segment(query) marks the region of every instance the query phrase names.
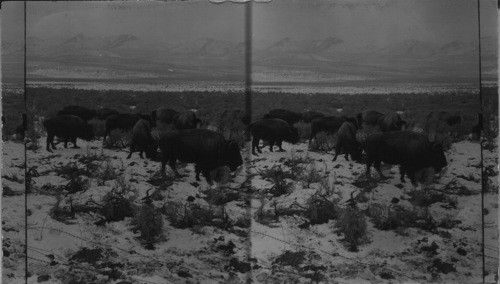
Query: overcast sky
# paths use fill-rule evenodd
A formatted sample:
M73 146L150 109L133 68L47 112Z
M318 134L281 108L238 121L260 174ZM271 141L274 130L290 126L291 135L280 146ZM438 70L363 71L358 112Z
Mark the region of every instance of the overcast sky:
M373 44L381 46L409 39L413 39L443 43L456 40L472 41L477 39L477 2L472 0L332 0L328 1L288 0L274 0L270 3L253 3L253 30L254 40L276 41L285 37L296 39L320 39L330 37L337 37L351 43L362 44ZM230 3L214 4L206 0L193 2L152 2L148 1L128 2L91 2L85 1L27 2L27 35L45 38L57 36L68 37L81 33L91 36L131 34L148 41L160 41L175 44L204 37L240 42L244 40L245 14L245 4ZM23 2L2 2L2 38L7 41L22 38L23 16ZM496 36L497 24L497 8L495 0L481 0L482 26L482 36Z

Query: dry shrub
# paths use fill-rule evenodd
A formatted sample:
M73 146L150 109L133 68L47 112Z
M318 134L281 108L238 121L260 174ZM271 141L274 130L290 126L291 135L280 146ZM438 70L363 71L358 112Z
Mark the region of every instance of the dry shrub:
M401 227L407 228L414 227L426 230L432 232L436 231L436 223L426 208L422 209L415 208L409 209L397 204L387 206L385 205L375 203L370 205L367 211L376 228L383 230L392 230Z
M120 174L116 171L112 164L110 160L107 160L99 169L99 170L96 175L98 185L104 185L105 182L109 180L113 180L117 179Z
M318 170L314 162L311 162L309 165L307 170L305 170L301 176L301 179L306 185L308 187L313 183L321 182L324 179L322 175Z
M313 139L309 145L309 150L314 151L329 151L334 149L337 139L337 135L329 135L328 136L326 132L321 132L317 133L315 138Z
M207 226L214 226L222 229L226 229L232 226L228 216L223 206L214 206L210 205L206 208L198 204L192 203L184 204L180 202L169 201L163 207L162 211L174 227L179 228L191 228L198 231L200 227Z
M94 119L92 119L87 122L92 126L94 132L94 136L97 137L103 137L105 133L106 129L105 122L104 120Z
M103 148L110 149L120 149L126 147L130 144L132 136L132 131L124 132L123 132L118 129L116 129L111 131L111 132L103 144Z
M103 199L104 204L101 210L101 214L102 214L107 222L112 222L124 220L125 217L133 217L133 206L132 201L126 198L115 189L113 189L104 196Z
M311 125L308 123L303 122L299 122L294 125L298 130L299 135L299 139L302 141L305 141L309 139L310 138L311 130Z
M75 177L73 176L68 183L64 188L68 191L66 195L75 193L88 190L90 186L90 182L88 179L84 179L80 177L81 176Z
M153 243L164 240L166 236L163 231L163 217L160 210L154 207L154 206L147 198L145 203L140 207L136 210L132 224L134 225L135 229L139 230L141 234L141 238L146 242L146 249L154 249Z
M348 206L340 211L340 216L338 220L335 225L335 228L337 228L337 233L341 233L344 237L344 241L349 245L349 250L354 252L357 251L357 246L361 244L367 243L369 240L367 234L367 226L365 217L361 211L355 207Z

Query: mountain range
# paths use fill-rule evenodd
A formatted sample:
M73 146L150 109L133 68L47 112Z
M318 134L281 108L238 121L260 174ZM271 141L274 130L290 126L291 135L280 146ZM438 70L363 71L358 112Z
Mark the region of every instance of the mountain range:
M158 43L145 41L132 34L124 34L113 36L90 37L81 33L68 38L56 37L47 39L31 36L26 39L27 57L44 58L51 58L69 55L76 55L87 54L99 56L134 58L135 53L139 59L143 53L163 53L175 55L183 54L191 56L221 58L230 58L234 56L241 56L246 50L244 42L232 42L205 37L175 45L164 43ZM376 56L388 56L397 58L416 59L437 59L448 56L464 55L477 52L477 43L456 41L443 44L421 41L412 39L381 47L373 45L354 45L335 37L316 40L294 40L288 37L275 41L264 44L260 42L252 43L254 59L311 55L323 55L327 57L337 54L368 54ZM6 55L17 52L23 52L23 40L12 42L2 42L2 54ZM493 37L484 37L482 40L483 54L495 54L496 42Z
M336 37L313 40L298 40L286 37L278 40L261 40L252 42L252 64L259 67L276 70L301 70L306 67L315 72L360 74L365 73L374 74L378 72L384 76L392 76L405 73L414 73L419 76L426 72L429 77L441 73L447 76L455 74L460 77L475 76L471 70L478 58L478 45L473 42L454 41L442 44L411 39L385 46L365 45L356 45ZM102 66L108 68L126 69L132 72L137 68L142 72L150 72L151 68L185 70L186 74L191 72L220 74L243 73L247 46L246 42L232 42L206 37L177 44L165 42L152 42L144 40L132 34L123 34L112 36L91 37L81 33L70 37L41 38L32 36L26 38L26 46L29 74L31 65L35 64L40 69L50 62L50 68L60 65L69 66ZM493 37L482 37L482 49L483 67L496 71L497 43ZM12 58L21 58L24 51L24 40L11 42L2 42L2 61L8 61Z

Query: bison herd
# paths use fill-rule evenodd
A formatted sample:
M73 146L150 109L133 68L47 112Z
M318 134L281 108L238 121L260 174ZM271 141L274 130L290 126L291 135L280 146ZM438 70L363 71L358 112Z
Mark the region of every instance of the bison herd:
M428 135L407 129L411 126L416 127L416 123L410 124L402 119L399 113L383 113L371 110L361 112L354 116L329 116L316 111L310 111L299 113L283 109L273 109L259 119L252 122L249 115L240 109L225 110L219 119L219 123L208 125L198 117L194 111L177 111L171 108L159 107L149 114L123 113L107 108L94 110L78 106L67 106L53 117L46 119L43 123L47 133L47 152L55 149L54 136L65 142L65 148L70 141L77 148L76 139L80 138L88 141L94 139L94 131L88 120L95 119L103 120L105 125L104 141L114 129L133 132L127 159L136 151L142 159L144 153L149 160L161 161L162 175L168 163L177 177L181 177L176 168L177 161L195 164L196 177L199 181L199 173L203 174L208 183L212 184L214 170L227 166L233 173L242 165L241 146L235 141L226 137L221 122L228 122L235 125L242 125L242 130L252 137L251 149L254 156L261 152L260 141L267 141L271 153L276 145L279 151L284 151L282 147L283 141L294 144L300 141L300 134L295 124L300 122L310 124L309 142L315 139L319 131L337 135L334 162L340 154L345 153L345 159L366 163L366 175L370 179L370 168L374 166L381 178L385 177L380 168L381 162L400 166L401 179L403 183L405 174L409 177L412 183L416 185L416 172L429 168L439 173L447 164L442 144L430 141ZM442 111L429 113L420 124L424 128L429 128L432 121L439 121L451 125L461 122L461 118ZM357 131L367 127L374 127L379 130L367 136L364 141L358 141ZM171 130L162 132L156 140L152 134L152 130L161 125L171 125Z

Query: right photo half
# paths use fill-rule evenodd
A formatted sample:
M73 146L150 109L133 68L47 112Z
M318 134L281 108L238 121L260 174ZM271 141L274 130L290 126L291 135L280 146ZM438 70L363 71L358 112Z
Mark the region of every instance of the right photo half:
M408 283L496 283L498 279L499 251L498 232L498 29L497 2L493 1L446 0L440 1L292 1L275 0L251 5L251 69L251 105L252 121L247 130L251 139L251 155L247 167L252 180L250 259L253 264L251 278L255 283Z

